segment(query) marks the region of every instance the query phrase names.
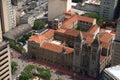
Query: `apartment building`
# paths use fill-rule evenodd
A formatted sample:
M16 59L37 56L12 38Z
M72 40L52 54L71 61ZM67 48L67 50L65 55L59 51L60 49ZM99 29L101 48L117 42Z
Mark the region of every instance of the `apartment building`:
M7 42L0 42L0 80L12 80L11 77L11 71L10 58L9 46Z
M1 16L0 18L0 43L2 40L2 35L1 24Z
M16 12L12 5L11 4L11 0L0 0L0 8L1 12L0 10L1 14L0 12L1 16L0 14L1 18L1 23L2 21L1 25L2 23L2 29L3 33L8 31L16 26Z
M114 19L114 15L115 11L118 1L119 0L101 0L100 8L100 12L99 12L101 16L105 18L105 19L112 20Z
M72 0L48 0L48 19L49 21L52 20L61 15L65 12L71 9L71 4Z

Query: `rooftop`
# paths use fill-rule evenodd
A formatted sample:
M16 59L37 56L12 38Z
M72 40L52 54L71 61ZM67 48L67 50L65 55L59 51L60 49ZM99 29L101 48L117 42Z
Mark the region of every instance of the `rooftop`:
M80 32L81 31L70 29L68 29L63 33L74 37L77 37Z
M109 75L109 76L114 77L115 80L120 80L120 65L116 65L118 66L114 66L109 68L107 68L103 71Z
M37 34L32 36L29 38L29 41L33 41L37 43L40 43L44 41L44 40L48 40L42 35Z
M94 25L87 31L91 34L92 34L96 32L98 28L99 28L97 24L95 25Z
M30 41L34 41L38 43L42 43L41 42L50 38L54 35L54 31L56 31L52 29L48 29L47 31L41 34L37 34L30 37L29 40Z
M42 48L52 51L59 53L60 53L64 52L64 48L65 50L65 51L66 54L73 53L74 49L72 48L66 47L59 45L47 42L44 42L41 47Z
M31 25L26 24L22 24L18 26L11 30L10 30L4 34L4 37L11 39L17 39L24 34L30 31L31 29L32 31L32 27L29 26Z

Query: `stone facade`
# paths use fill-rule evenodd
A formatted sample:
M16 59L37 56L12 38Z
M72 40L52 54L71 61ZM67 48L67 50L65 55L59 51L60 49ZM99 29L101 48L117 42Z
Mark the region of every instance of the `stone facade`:
M86 39L84 38L88 36L85 36L79 31L74 30L70 29L66 30L60 29L59 31L59 29L55 31L53 37L52 37L48 39L44 40L41 42L40 43L33 40L28 42L28 49L29 57L33 59L49 63L55 65L64 66L62 67L68 68L76 72L81 74L82 75L89 75L95 77L97 77L100 72L110 63L111 59L111 50L112 46L110 46L104 49L100 40L98 35L94 38L96 39L92 39L92 41L89 45L88 43L88 39ZM52 43L53 40L54 42L54 39L62 42L61 45L57 45ZM66 46L67 41L68 42L72 43L68 46ZM67 53L67 51L70 48L70 52L71 53ZM106 54L104 56L102 53L102 52ZM38 40L40 39L40 37L39 36ZM38 39L34 38L35 39L37 40ZM55 50L58 49L57 51ZM61 50L60 52L58 51ZM42 35L38 35L40 36Z

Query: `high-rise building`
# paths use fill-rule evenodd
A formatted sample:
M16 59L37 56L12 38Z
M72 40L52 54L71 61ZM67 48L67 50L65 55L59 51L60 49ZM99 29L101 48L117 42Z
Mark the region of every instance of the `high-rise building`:
M2 35L1 24L1 17L0 19L0 43L2 40Z
M11 71L10 58L9 46L7 42L0 42L0 80L11 80Z
M71 8L71 4L72 0L48 0L48 20L52 20L55 19L55 18L60 16L64 14L62 13L64 13L70 10Z
M117 6L115 10L114 17L115 21L116 20L119 18L120 14L120 0L118 0Z
M112 65L116 65L120 64L120 20L119 18L117 25L116 38L115 36L114 45L112 58Z
M100 15L106 19L109 20L113 20L114 16L114 14L117 4L118 0L101 0L100 11Z
M0 9L1 23L2 21L1 26L2 24L2 29L3 33L8 31L16 26L16 18L15 13L16 13L14 8L13 7L11 3L11 0L0 0Z

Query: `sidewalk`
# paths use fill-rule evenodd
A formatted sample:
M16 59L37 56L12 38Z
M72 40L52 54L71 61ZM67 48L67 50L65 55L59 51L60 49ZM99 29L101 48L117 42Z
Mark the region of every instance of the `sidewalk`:
M54 65L44 62L37 61L31 60L30 59L26 61L32 64L35 64L39 66L44 66L44 67L49 69L50 67L50 70L55 71L58 73L59 73L71 76L75 79L72 80L76 79L74 80L96 80L93 78L89 77L85 77L75 74L73 71L66 68L65 68L58 66Z

